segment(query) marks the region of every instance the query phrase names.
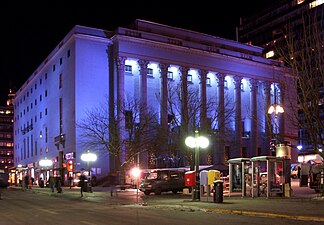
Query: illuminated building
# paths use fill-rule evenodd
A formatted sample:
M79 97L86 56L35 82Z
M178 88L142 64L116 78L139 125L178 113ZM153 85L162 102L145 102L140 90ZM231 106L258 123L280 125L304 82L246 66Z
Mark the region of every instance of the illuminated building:
M169 121L170 115L168 101L170 96L169 85L182 84L182 96L187 96L190 91L196 88L201 106L197 112L201 121L208 121L209 127L217 137L211 140L211 146L206 154L212 158L212 164L223 166L227 159L233 157L246 157L269 154L270 139L267 109L273 98L273 79L289 75L285 67L277 61L264 58L262 48L248 45L217 37L142 20L136 20L128 27L119 27L114 32L80 26L75 26L42 63L18 91L15 100L15 164L26 164L37 174L39 160L46 157L54 162L53 169L58 170L71 159L74 164L73 171L79 171L87 166L81 162L80 155L87 150L82 145L81 131L77 128L76 123L84 118L87 110L109 102L109 116L119 118L119 127L125 126L125 118L119 112L127 98L140 99L141 104L149 106L159 115L159 124L163 130L177 130ZM100 176L112 170L107 152L98 155L97 161L91 165L91 173ZM292 129L284 119L284 115L279 116L280 139L286 140L286 132ZM285 92L284 88L277 84L280 95L277 100L284 103L292 92ZM172 115L176 121L182 121L182 116L189 113L188 107L182 107L182 114L178 112ZM144 153L141 157L141 168L151 166ZM207 102L214 101L216 106L207 109ZM231 112L225 115L228 107L234 108ZM218 114L217 120L210 119L214 114ZM285 112L289 113L290 109L285 107ZM207 157L200 157L207 163ZM127 148L123 145L123 151L127 152ZM120 160L125 161L125 153ZM121 131L120 137L126 137ZM139 117L137 123L141 122Z
M14 125L13 118L14 120L14 112L13 103L12 101L15 95L11 89L8 95L8 97L7 106L1 106L0 109L0 168L4 168L8 169L14 166L14 135L13 131Z

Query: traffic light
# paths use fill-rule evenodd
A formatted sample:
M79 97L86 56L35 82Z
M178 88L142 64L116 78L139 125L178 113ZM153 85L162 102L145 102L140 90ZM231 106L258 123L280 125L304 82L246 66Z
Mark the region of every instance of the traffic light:
M68 164L67 168L68 172L72 172L73 170L73 161L72 160L68 160Z

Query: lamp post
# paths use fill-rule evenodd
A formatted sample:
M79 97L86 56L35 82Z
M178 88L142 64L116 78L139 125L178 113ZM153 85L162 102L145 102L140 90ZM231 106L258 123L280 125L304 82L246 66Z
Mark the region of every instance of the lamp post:
M53 161L48 159L45 157L46 158L39 161L39 165L42 167L45 167L47 169L53 165ZM44 179L46 182L47 178L47 173L46 176Z
M90 152L88 149L87 152L82 154L81 156L81 160L87 162L88 170L88 174L89 178L88 183L89 190L87 191L92 192L91 183L90 165L90 162L93 162L97 160L97 155L93 153L90 153Z
M139 180L141 171L138 167L134 167L131 171L132 176L136 179L136 190L137 188L136 193L136 202L138 206L138 200Z
M185 143L188 147L196 149L195 150L195 168L196 182L196 186L192 193L192 200L199 200L200 198L200 190L199 171L199 148L207 148L209 144L209 140L205 137L201 136L199 136L199 133L196 129L195 133L195 137L189 136L185 139Z
M278 116L280 113L284 113L284 110L282 106L279 106L281 105L277 103L277 87L275 83L274 85L274 104L270 105L269 109L268 110L268 114L274 114L275 136L275 141L276 141L275 145L277 145L278 140L277 135L279 131L278 130ZM273 133L273 130L272 131Z

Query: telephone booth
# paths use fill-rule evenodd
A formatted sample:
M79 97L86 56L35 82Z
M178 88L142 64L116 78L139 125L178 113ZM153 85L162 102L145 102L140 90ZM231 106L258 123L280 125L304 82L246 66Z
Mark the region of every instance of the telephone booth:
M247 186L250 164L250 158L234 158L228 160L229 166L229 196L234 195L240 194L242 197L246 196L247 192Z
M251 197L267 197L275 195L279 195L283 196L285 185L285 171L284 159L280 157L272 156L260 156L251 158L252 168L252 176ZM290 187L285 187L288 188Z

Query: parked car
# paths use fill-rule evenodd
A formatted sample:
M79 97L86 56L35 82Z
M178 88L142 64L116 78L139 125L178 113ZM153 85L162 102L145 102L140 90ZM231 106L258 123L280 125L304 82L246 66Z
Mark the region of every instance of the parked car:
M143 192L144 192L145 195L149 195L151 193L156 193L154 194L159 195L163 192L165 192L172 191L173 193L182 192L185 187L184 177L185 171L185 170L174 168L168 168L166 169L155 169L144 172L144 175L142 180L141 181L139 190Z

